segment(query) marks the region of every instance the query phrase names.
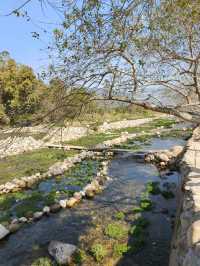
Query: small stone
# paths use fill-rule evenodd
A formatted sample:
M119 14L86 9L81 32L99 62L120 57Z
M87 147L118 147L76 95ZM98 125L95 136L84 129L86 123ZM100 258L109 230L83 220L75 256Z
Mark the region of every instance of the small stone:
M67 200L60 200L59 203L62 208L66 208L67 204Z
M163 162L168 162L169 161L169 157L164 153L161 153L157 155L158 159Z
M39 219L43 216L43 212L38 212L40 211L36 212L33 214L33 218L37 220L38 219Z
M80 201L82 198L82 194L79 192L75 192L73 196L75 198Z
M61 207L60 204L56 203L50 206L50 211L53 213L55 213L59 211Z
M163 167L167 166L166 165L166 163L164 162L160 162L160 166Z
M19 220L19 222L24 223L25 223L29 220L25 217L20 217Z
M11 221L12 224L18 223L19 220L16 218Z
M77 249L78 248L74 245L65 243L58 241L51 241L48 247L48 251L50 255L54 258L59 265L67 265L71 263L73 254L74 254Z
M50 213L50 207L49 206L45 206L43 209L43 212L46 214Z
M67 204L67 207L71 208L72 207L80 201L73 197L68 200L66 206Z
M7 236L10 232L7 228L0 224L0 240Z
M13 225L13 223L9 225L9 230L12 234L13 233L19 230L21 226L19 223L14 223Z

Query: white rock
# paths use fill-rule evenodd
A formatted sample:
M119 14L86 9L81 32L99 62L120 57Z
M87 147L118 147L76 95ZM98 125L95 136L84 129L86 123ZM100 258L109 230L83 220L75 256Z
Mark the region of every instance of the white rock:
M66 208L67 204L67 200L60 200L59 203L62 208Z
M2 239L10 233L9 230L2 225L0 223L0 239Z
M24 223L28 221L29 220L25 217L20 217L19 220L19 222Z
M43 212L38 212L40 211L36 212L33 214L33 218L35 219L39 219L43 216Z
M49 206L45 206L43 209L43 212L46 213L50 213L50 207Z

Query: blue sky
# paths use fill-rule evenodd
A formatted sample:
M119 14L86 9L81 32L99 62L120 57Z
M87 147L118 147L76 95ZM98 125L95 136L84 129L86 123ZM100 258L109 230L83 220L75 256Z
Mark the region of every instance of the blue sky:
M29 14L33 20L32 22L28 22L23 18L19 18L13 15L11 16L3 16L4 14L8 14L10 11L19 6L25 1L23 0L0 0L0 37L1 35L0 44L0 51L7 50L10 54L17 62L29 65L34 68L35 72L39 72L48 65L48 59L46 47L47 47L50 37L50 31L58 25L48 25L43 23L41 24L37 21L53 22L58 23L60 19L54 10L49 7L46 8L44 14L42 11L38 0L34 0L29 3L26 8L28 10ZM36 31L41 34L41 39L37 40L33 38L31 33ZM39 26L39 25L49 31L46 35Z

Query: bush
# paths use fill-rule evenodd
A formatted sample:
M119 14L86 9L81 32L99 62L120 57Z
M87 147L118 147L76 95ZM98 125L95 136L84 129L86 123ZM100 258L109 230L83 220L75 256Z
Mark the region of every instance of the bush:
M105 230L105 234L111 238L118 239L124 238L127 234L128 232L127 227L126 229L123 225L116 223L111 223L109 224L108 224Z
M31 266L53 266L53 265L50 259L46 257L42 257L44 258L39 258L32 263Z
M93 256L97 262L101 262L106 255L107 254L107 250L102 246L104 245L98 244L94 244L91 248L91 252Z

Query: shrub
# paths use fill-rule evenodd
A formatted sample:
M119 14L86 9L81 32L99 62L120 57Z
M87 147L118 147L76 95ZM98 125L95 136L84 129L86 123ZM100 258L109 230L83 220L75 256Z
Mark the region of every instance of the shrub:
M111 223L109 224L108 224L105 230L105 234L111 238L118 239L120 239L126 236L128 232L127 227L126 229L123 225L116 223Z
M115 243L113 250L114 256L119 257L121 257L124 253L129 252L127 251L131 248L125 243L122 244L118 243L116 245Z
M97 262L101 262L106 255L107 254L107 250L102 246L104 245L98 244L94 244L91 248L91 252L93 256Z
M46 257L42 257L44 258L39 258L32 263L31 266L53 266L53 265L50 259Z

